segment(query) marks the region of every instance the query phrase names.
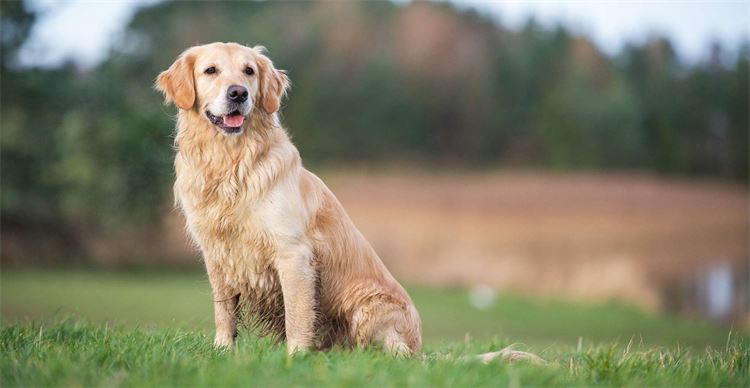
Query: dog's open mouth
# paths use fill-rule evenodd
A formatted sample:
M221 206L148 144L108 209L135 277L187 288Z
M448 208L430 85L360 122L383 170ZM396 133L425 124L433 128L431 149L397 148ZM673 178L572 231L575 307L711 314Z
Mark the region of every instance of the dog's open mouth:
M224 132L232 134L234 133L238 133L242 130L242 126L245 120L245 116L241 114L238 110L236 110L228 114L219 116L213 114L208 110L205 112L208 119L215 125L221 128Z

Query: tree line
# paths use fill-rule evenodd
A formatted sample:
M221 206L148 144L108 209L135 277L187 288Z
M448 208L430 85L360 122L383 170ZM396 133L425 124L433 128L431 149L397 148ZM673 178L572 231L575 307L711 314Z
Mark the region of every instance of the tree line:
M352 163L389 164L402 160L428 167L458 166L468 168L520 167L573 170L634 170L686 176L708 176L747 182L748 176L748 42L728 50L715 43L704 60L689 63L680 58L669 38L657 36L627 44L617 55L606 55L588 37L577 34L562 25L546 27L530 19L520 30L512 30L476 12L459 10L449 4L370 2L166 2L140 8L111 48L106 60L91 69L80 69L73 61L53 69L17 65L16 55L38 18L23 2L2 2L2 134L1 141L3 225L31 223L80 232L112 229L157 220L170 198L174 108L162 106L161 98L151 87L154 78L184 49L199 42L227 41L266 46L277 67L288 70L294 86L283 108L283 119L307 164L345 166Z

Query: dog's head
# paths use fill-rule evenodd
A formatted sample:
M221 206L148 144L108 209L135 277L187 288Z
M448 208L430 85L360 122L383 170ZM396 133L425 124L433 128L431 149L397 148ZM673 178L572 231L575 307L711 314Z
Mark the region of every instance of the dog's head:
M178 108L185 110L195 110L224 134L229 135L241 134L246 126L246 122L255 109L263 109L268 115L276 112L289 85L289 80L284 71L275 69L270 59L262 53L266 50L261 46L250 48L234 43L213 43L206 45L192 47L183 52L171 66L157 77L155 87L163 93L167 103L173 102Z

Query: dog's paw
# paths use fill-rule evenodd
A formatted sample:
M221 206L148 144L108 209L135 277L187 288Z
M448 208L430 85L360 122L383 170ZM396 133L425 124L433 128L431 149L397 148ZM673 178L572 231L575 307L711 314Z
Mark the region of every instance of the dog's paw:
M214 340L214 347L218 349L227 350L231 350L234 346L234 339L230 337L231 338L228 338L224 336L219 336L217 335Z
M295 356L302 356L308 353L310 349L310 346L297 344L288 343L287 346L287 352L288 356L292 357Z

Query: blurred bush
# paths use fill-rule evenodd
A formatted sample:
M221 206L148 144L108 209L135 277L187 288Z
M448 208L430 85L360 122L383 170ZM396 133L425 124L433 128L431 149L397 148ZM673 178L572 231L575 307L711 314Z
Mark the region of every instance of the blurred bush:
M381 2L165 2L140 9L114 45L107 60L93 69L79 69L72 63L53 69L16 67L14 59L34 23L35 15L21 2L2 2L2 179L2 222L4 244L37 234L59 239L58 257L76 251L81 236L95 236L155 224L169 205L174 107L164 107L151 86L154 78L186 47L219 40L266 45L278 67L289 70L294 86L283 112L285 122L308 164L379 163L407 160L430 166L458 165L462 167L525 166L537 168L638 170L683 175L704 175L748 181L748 42L739 47L732 63L723 62L723 49L716 43L709 58L693 65L682 62L667 38L659 37L627 45L615 58L603 54L588 37L575 35L562 26L547 29L531 20L517 32L473 12L457 10L450 5L420 2L403 5ZM3 249L3 263L15 251Z

